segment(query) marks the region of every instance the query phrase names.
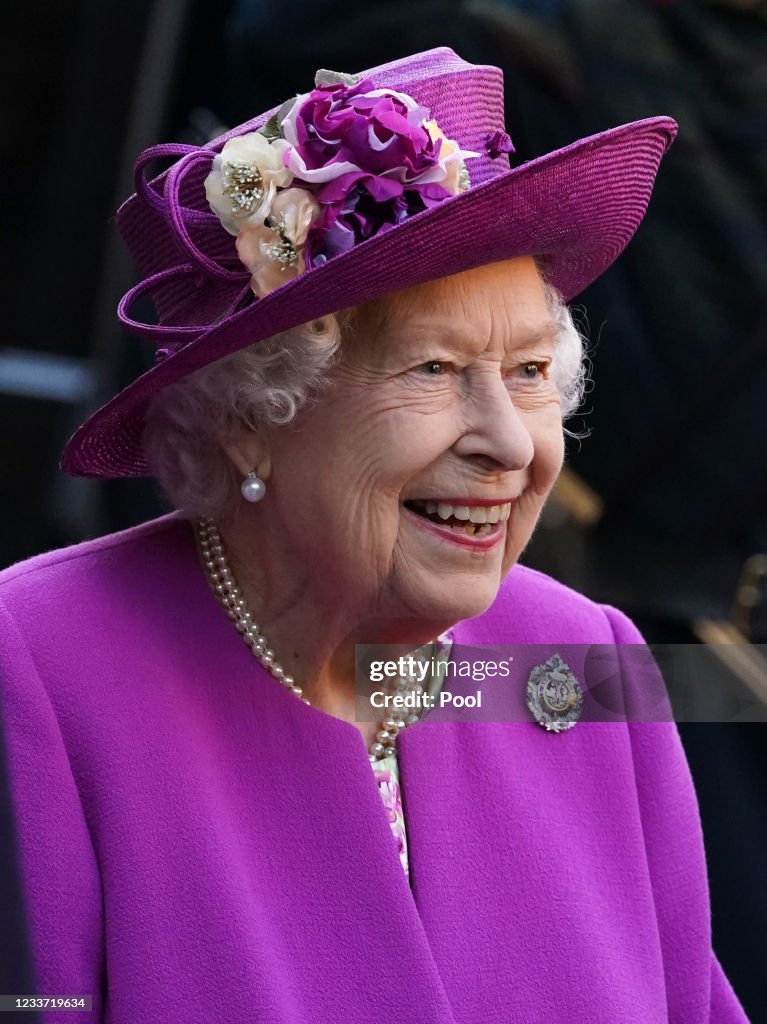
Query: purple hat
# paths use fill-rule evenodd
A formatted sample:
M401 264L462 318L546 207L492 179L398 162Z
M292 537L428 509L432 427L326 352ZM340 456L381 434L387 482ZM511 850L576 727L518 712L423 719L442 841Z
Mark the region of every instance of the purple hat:
M646 210L660 160L677 133L674 120L660 116L617 127L510 169L508 155L513 148L504 127L502 73L497 67L468 64L446 47L402 59L354 76L319 71L313 90L244 124L206 146L159 145L143 153L136 166L136 193L118 210L117 224L141 272L141 282L120 301L119 316L131 331L155 341L157 364L91 416L67 443L60 466L74 475L112 477L150 475L141 440L148 406L158 391L213 361L291 327L413 285L490 263L525 255L540 256L548 279L568 301L594 280L618 257L636 230ZM152 294L160 322L141 324L129 315L134 298ZM152 160L176 158L169 170L148 183L143 170Z

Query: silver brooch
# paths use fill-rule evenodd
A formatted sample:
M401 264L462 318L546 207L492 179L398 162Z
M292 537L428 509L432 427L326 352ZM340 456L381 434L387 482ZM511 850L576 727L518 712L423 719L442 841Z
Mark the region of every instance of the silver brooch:
M559 655L555 654L548 660L532 670L527 685L527 705L538 723L548 731L560 732L573 727L580 718L583 704L583 694L579 683L569 667Z

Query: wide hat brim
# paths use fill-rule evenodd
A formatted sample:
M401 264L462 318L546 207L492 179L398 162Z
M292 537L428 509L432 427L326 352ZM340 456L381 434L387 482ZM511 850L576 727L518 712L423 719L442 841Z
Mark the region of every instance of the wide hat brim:
M593 136L499 174L420 213L298 277L200 334L133 382L88 419L71 438L62 455L61 468L75 476L115 478L152 475L141 446L147 408L160 390L210 363L289 328L414 285L484 265L526 255L540 256L545 265L547 278L568 302L601 275L623 251L645 215L660 161L675 138L677 127L672 118L660 116L627 124Z

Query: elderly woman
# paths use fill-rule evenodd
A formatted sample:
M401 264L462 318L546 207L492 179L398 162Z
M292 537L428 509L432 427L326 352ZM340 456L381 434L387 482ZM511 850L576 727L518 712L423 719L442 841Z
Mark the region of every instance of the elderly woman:
M374 643L430 651L461 644L576 645L642 643L628 619L516 564L563 464L563 420L581 391L581 343L564 303L604 270L626 245L644 213L660 158L676 132L665 117L623 126L510 170L498 69L468 65L443 48L353 76L319 72L315 88L206 147L157 146L138 161L137 192L120 211L118 223L145 277L121 304L122 319L157 342L157 365L87 421L66 447L64 469L88 476L156 475L179 511L131 530L36 558L8 570L0 578L2 692L21 871L39 997L89 997L94 1019L112 1024L253 1021L275 1024L557 1022L728 1023L746 1020L711 948L705 862L694 792L673 723L577 721L577 701L544 700L524 721L424 720L402 703L370 723L355 714L355 647ZM141 325L130 316L132 299L151 291L160 323ZM171 169L148 182L146 164L169 155ZM531 665L504 686L525 687ZM45 1019L70 1020L71 1010L54 1009ZM559 681L579 687L571 664Z

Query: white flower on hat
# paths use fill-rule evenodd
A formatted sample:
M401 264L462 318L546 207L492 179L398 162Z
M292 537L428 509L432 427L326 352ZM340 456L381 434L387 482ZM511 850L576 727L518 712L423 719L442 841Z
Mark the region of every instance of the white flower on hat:
M277 193L265 223L252 218L241 224L236 243L239 258L251 273L251 287L256 296L262 297L305 271L304 248L309 230L321 212L320 205L311 193L301 188L287 188Z
M214 159L211 171L205 181L206 196L211 209L216 213L225 229L232 235L238 235L244 222L252 220L260 225L269 216L278 188L286 188L293 181L293 173L285 165L285 153L291 146L283 139L269 140L259 131L230 139Z

